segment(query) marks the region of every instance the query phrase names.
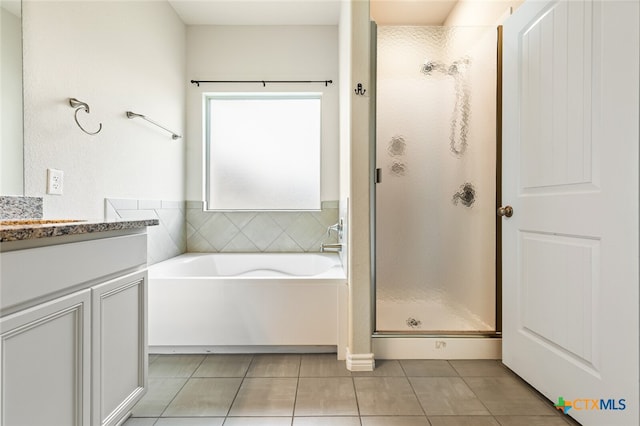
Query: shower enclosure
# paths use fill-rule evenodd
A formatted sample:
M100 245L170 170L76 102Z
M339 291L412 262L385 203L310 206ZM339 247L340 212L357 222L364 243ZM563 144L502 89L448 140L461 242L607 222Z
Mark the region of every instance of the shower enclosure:
M497 32L495 27L437 27L379 26L377 32L376 157L381 179L376 188L376 333L450 335L490 335L499 328L496 295L496 118Z

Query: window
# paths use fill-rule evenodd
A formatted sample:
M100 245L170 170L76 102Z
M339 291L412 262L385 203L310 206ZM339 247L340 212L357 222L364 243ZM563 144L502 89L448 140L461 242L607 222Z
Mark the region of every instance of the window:
M206 186L207 208L211 210L320 210L321 93L217 93L205 94L206 158Z

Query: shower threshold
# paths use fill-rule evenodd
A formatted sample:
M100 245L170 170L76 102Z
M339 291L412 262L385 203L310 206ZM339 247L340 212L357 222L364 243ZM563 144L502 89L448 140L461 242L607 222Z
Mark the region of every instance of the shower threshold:
M376 359L501 359L501 332L445 332L441 334L436 332L412 331L404 332L377 332L373 334L372 339L373 352Z
M458 338L462 337L485 338L501 338L502 333L498 331L470 330L457 331L447 330L386 330L384 331L378 331L374 332L374 337L411 337L415 338L436 337L443 337Z

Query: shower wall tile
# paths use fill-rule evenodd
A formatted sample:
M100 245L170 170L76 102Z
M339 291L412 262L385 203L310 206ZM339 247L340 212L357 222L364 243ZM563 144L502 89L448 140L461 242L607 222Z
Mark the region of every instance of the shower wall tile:
M260 251L265 251L275 240L282 232L281 228L279 228L275 221L268 215L256 215L246 226L242 228L242 233L257 246Z
M268 252L293 252L299 250L300 246L288 235L286 233L282 233L267 249Z
M225 247L225 250L229 252L246 252L253 253L261 251L257 246L242 233L238 233Z
M179 201L151 200L119 199L105 199L105 220L130 219L145 219L150 218L159 219L159 226L147 227L148 243L148 257L147 261L149 265L174 257L186 252L187 243L186 206L185 202Z
M336 235L327 236L327 227L338 222L338 201L326 201L322 203L322 210L317 212L203 212L203 202L187 201L186 224L187 252L319 252L321 243L337 243Z
M209 219L205 221L199 230L200 234L207 239L214 248L219 252L224 247L232 240L239 230L224 214L217 213L212 215Z
M134 199L107 199L110 205L116 210L138 210L138 200Z
M322 237L327 231L325 226L317 220L313 213L308 215L300 215L288 228L288 234L298 245L302 247L304 251L309 251L313 245L315 241Z
M162 207L162 201L160 200L139 200L137 209L138 208L142 210L150 210L161 209Z

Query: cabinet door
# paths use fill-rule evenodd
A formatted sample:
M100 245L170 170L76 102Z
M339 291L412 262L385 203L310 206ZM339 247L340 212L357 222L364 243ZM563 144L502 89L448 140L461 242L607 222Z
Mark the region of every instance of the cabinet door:
M37 306L0 319L0 351L2 355L0 371L1 391L0 404L1 422L2 426L77 425L88 425L90 417L90 305L91 301L90 290L84 290Z
M92 288L93 342L93 351L92 356L93 370L92 425L115 425L126 415L145 392L147 372L146 326L147 298L147 273L143 271L110 281Z

